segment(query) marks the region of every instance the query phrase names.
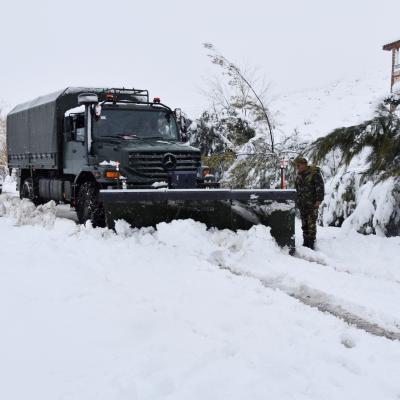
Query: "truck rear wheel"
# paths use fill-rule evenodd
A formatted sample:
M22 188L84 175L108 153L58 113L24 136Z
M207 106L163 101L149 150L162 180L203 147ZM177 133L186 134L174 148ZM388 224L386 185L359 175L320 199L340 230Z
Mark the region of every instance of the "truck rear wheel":
M90 220L93 227L105 227L105 217L104 210L102 205L98 199L98 190L97 185L93 182L84 182L80 187L78 192L76 208L78 219L81 224L87 223L86 221Z
M39 203L39 200L36 194L36 192L33 179L31 178L26 178L24 181L20 191L20 198L23 199L23 198L27 199L31 201L36 205L40 204Z

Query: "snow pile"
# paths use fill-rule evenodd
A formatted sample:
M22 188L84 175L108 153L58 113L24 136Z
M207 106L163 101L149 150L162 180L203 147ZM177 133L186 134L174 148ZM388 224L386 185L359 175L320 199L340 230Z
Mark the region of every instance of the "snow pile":
M17 226L26 225L39 225L47 227L53 227L56 216L56 205L54 201L51 201L43 205L36 207L33 203L26 199L20 199L14 195L6 194L2 194L0 197L0 217L7 216L15 218Z
M3 193L11 193L15 194L17 193L16 184L16 177L14 176L6 175L4 179L3 186Z

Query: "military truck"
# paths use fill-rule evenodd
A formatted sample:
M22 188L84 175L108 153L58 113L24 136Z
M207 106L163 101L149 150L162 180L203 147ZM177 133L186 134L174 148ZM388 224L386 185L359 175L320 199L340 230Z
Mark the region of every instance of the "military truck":
M201 165L201 152L187 143L187 123L179 109L173 110L156 98L150 101L148 90L117 88L74 88L70 87L17 106L7 116L7 142L9 167L17 169L17 184L21 198L26 198L37 204L51 200L68 203L75 207L80 224L90 220L94 226L113 226L116 219L124 218L136 226L155 225L159 222L182 218L191 218L219 228L248 229L253 225L260 223L271 226L273 233L280 244L293 247L294 218L293 191L265 190L243 190L221 189L208 169Z

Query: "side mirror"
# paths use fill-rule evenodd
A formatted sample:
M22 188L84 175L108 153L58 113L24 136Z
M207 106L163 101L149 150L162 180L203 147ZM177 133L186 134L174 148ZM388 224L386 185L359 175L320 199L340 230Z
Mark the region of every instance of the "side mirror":
M100 104L96 104L93 109L96 120L99 120L101 115L102 108Z
M98 97L96 93L82 93L78 95L78 104L81 105L89 105L98 103Z

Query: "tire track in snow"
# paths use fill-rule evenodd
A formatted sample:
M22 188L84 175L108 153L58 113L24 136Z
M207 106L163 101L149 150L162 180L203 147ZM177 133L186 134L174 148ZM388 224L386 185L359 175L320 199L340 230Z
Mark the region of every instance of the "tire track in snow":
M310 288L304 284L297 290L281 285L276 282L260 278L250 273L238 271L225 265L219 265L220 269L226 270L235 275L238 276L250 278L258 280L264 287L275 290L277 289L283 292L289 296L296 299L305 305L317 309L321 312L330 314L346 323L375 336L382 337L387 339L400 341L400 332L396 332L382 327L376 323L367 320L347 310L342 306L329 301L330 296L323 292L315 289Z

